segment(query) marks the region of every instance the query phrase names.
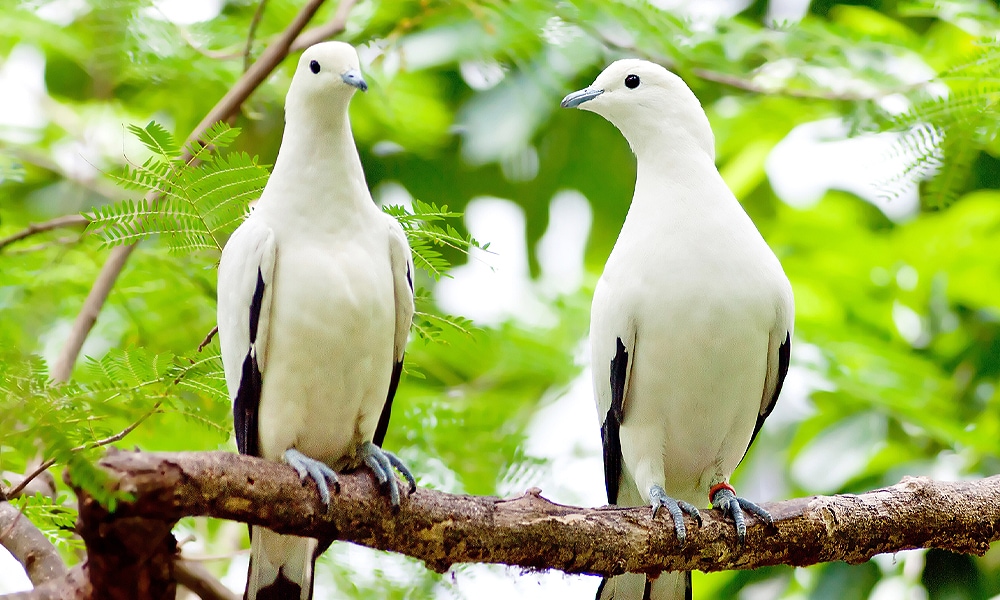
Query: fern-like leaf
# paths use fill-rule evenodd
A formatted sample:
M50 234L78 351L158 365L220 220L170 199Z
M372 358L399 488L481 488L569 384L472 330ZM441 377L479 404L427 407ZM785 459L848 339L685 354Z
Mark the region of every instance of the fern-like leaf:
M97 234L105 246L133 244L155 235L162 235L174 252L221 251L225 239L246 216L248 203L259 196L269 176L269 170L248 154L235 152L222 156L218 151L231 145L240 131L220 122L210 128L200 141L185 147L192 157L188 163L178 162L179 151L168 132L154 121L144 128L129 128L155 155L141 165L127 165L121 173L112 177L125 188L157 193L156 201L126 200L115 205L98 207L88 217L90 221L87 232Z
M236 140L240 132L239 128L233 128L221 120L213 125L196 141L185 145L185 150L191 157L188 162L193 163L197 161L210 162L217 156L219 151L228 147Z
M134 125L128 125L129 132L136 136L139 141L156 156L169 162L177 158L180 154L180 150L172 134L161 125L154 121L150 121L145 127L141 127Z
M903 169L896 177L880 185L883 195L891 198L897 196L918 181L928 179L922 200L924 208L940 208L953 203L968 186L974 163L979 153L994 143L1000 128L1000 78L995 77L995 68L1000 62L1000 43L990 40L983 43L970 58L940 72L937 80L949 84L949 94L939 97L917 97L908 111L888 119L883 129L903 132L893 149L892 158L903 158Z
M943 157L941 169L937 175L929 181L924 199L925 208L938 209L944 208L955 202L967 187L974 163L979 153L979 149L969 141L974 138L968 132L958 128L952 128L948 133L941 147Z
M437 248L450 248L467 254L473 248L487 249L489 244L481 244L470 235L463 235L448 221L462 217L461 213L449 211L447 206L439 207L435 204L414 200L412 212L401 206L396 205L383 207L384 212L396 218L406 233L416 267L426 272L435 280L446 276L451 264Z

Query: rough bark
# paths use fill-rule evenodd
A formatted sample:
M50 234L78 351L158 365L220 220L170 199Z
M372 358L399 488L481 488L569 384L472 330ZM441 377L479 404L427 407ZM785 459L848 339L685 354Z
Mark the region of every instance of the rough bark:
M239 596L228 589L204 567L196 562L185 560L176 560L174 564L174 573L179 584L185 587L203 600L239 600Z
M982 555L1000 535L1000 476L965 482L937 482L924 478L907 478L895 486L863 494L803 498L765 505L777 522L773 531L751 518L745 547L738 548L734 529L717 511L704 511L704 526L688 521L688 544L680 547L666 515L651 519L649 508L576 508L551 503L534 490L514 499L466 496L422 489L403 499L400 511L394 515L366 470L341 477L341 491L325 510L311 481L302 484L292 467L225 452L156 454L114 451L100 462L120 490L134 494L135 501L121 503L109 522L146 519L169 523L184 516L209 516L263 525L278 532L350 541L370 547L403 553L423 560L429 568L442 572L457 562L488 562L576 573L612 575L627 571L653 573L665 570L719 571L782 564L801 566L830 561L863 562L875 554L925 547Z
M78 530L85 543L87 551L87 569L94 600L173 600L176 596L176 583L173 566L177 553L177 543L171 532L175 520L158 518L126 517L117 514L111 515L93 498L81 490L77 490L80 510Z
M0 501L0 545L4 546L22 565L30 581L36 586L51 580L65 578L68 571L62 559L55 548L38 528L13 505L4 501Z
M10 594L2 596L6 600L90 600L94 597L93 592L85 565L80 565L70 570L65 577L52 580L29 591Z

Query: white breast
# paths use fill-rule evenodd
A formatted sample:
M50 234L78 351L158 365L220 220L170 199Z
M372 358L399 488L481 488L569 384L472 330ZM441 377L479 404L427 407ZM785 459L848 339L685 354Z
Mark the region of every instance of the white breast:
M346 467L359 443L372 438L387 393L393 361L394 310L393 285L385 235L373 235L369 228L321 236L278 235L274 289L273 322L268 343L269 362L264 372L260 414L261 423L282 423L281 427L261 428L261 451L265 458L278 459L290 446L340 469ZM372 229L380 233L386 229L381 225Z

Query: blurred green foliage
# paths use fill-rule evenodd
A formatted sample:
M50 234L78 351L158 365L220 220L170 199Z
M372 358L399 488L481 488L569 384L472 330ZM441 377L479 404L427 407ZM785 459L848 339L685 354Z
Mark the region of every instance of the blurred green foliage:
M344 39L359 46L370 91L352 101L352 124L374 196L399 203L385 191L398 184L413 198L412 209L388 209L421 231L438 218L447 243L425 236L431 268L420 275L422 336L415 333L386 445L401 452L427 486L483 495L535 484L551 466L526 450L529 424L581 374L590 293L625 216L634 182L634 162L625 140L603 119L557 108L563 94L587 85L605 64L618 57L639 55L680 72L697 93L714 124L719 168L780 258L796 290L797 315L793 369L781 401L735 481L769 499L868 490L917 473L943 478L978 477L1000 471L1000 149L997 138L1000 11L995 1L815 1L788 22L772 23L786 2L753 0L736 13L713 17L631 1L501 1L367 0L353 6ZM145 419L118 444L154 450L231 449L229 408L218 373L217 345L196 349L214 323L216 243L142 233L143 240L108 299L70 384L49 383L45 361L55 358L116 233L107 225L95 236L70 228L39 234L0 249L0 471L20 472L47 458L100 485L90 463L101 451L91 445ZM140 0L13 0L0 14L0 179L0 239L48 218L81 212L113 219L143 194L116 184L156 158L155 139L183 139L239 77L255 0L223 0L196 22L172 22L171 2ZM696 598L991 598L1000 595L1000 553L980 558L919 551L855 566L838 564L694 576ZM467 260L462 250L471 238L456 215L483 196L509 199L525 214L528 286L548 317L475 323L445 316L433 300L439 272ZM832 120L851 137L896 132L883 157L897 167L867 199L827 184L811 202L778 197L778 148L811 125ZM367 561L363 577L338 544L320 570L322 584L350 597L452 597L461 593L450 580L427 572L416 562L386 555ZM592 212L581 285L554 295L541 289L540 239L550 229L551 199L564 189L582 192ZM275 159L282 129L282 102L293 64L288 60L243 106L222 169L260 171ZM22 500L25 511L75 561L64 494L56 502L38 497ZM228 524L185 519L178 528L196 538L194 554L230 554L247 540ZM251 50L252 58L291 20L301 2L268 0ZM228 560L210 564L221 575L240 566ZM920 199L911 212L897 210L917 189ZM318 13L317 23L333 17L333 0ZM207 189L197 202L225 202ZM818 170L845 168L832 159ZM592 412L588 396L575 408Z

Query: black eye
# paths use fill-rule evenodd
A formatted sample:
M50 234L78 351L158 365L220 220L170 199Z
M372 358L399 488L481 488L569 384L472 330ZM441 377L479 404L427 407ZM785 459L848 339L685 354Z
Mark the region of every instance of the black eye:
M624 84L625 82L626 87L630 89L634 89L639 86L640 82L640 77L634 74L629 74L625 79Z
M320 72L320 65L317 60L312 60L310 63L310 69L312 73L316 74Z

